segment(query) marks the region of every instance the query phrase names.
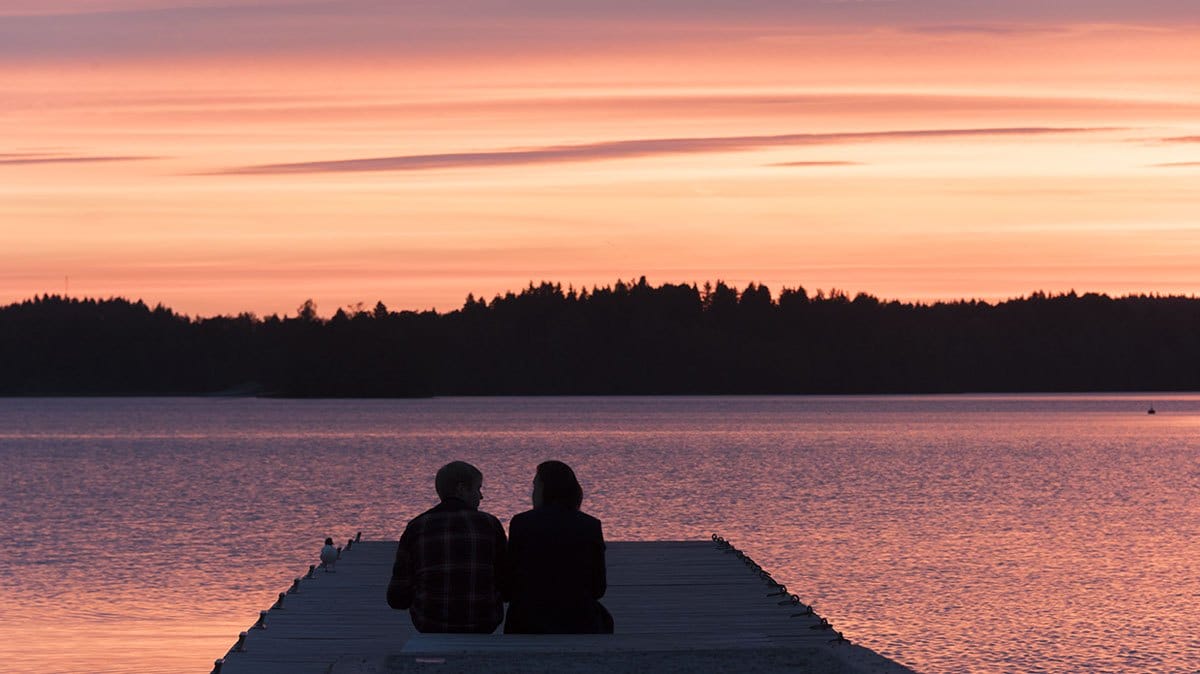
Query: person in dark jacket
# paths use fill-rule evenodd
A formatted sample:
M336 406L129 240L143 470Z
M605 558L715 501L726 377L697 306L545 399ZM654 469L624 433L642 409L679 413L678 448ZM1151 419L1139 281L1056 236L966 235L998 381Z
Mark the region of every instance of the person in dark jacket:
M497 518L478 509L482 496L482 473L471 464L457 461L442 467L435 476L435 488L442 502L409 522L399 542L387 595L388 604L395 609L408 609L415 628L422 632L492 633L503 620L503 597L505 593L506 539L503 527Z
M514 516L510 523L508 553L510 602L504 628L504 633L613 633L613 618L599 601L606 591L605 545L600 520L581 512L582 489L572 469L560 461L548 461L538 465L533 484L533 509Z

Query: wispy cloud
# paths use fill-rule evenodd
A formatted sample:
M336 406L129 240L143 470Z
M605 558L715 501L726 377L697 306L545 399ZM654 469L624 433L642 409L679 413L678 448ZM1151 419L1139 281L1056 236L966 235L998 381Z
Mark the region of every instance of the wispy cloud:
M945 94L878 92L866 89L859 92L684 92L672 94L642 90L614 91L475 92L463 97L399 96L393 91L364 92L347 96L339 92L304 95L214 95L210 101L197 95L125 96L112 92L85 99L67 92L53 100L60 109L100 112L113 122L142 125L234 124L239 125L329 123L384 123L403 117L436 119L457 116L462 124L479 124L481 119L513 118L578 118L601 114L608 122L627 121L634 123L660 118L726 121L732 117L799 118L816 128L824 125L822 118L875 117L884 109L895 119L890 125L918 125L929 119L970 119L976 125L1002 125L1014 119L1033 120L1043 126L1161 125L1165 116L1200 115L1200 102L1184 97L1158 99ZM39 93L17 102L29 109L45 97ZM1162 142L1157 135L1142 142Z
M941 24L912 26L902 29L906 32L924 35L963 35L996 36L1021 35L1053 33L1067 33L1067 28L1056 25L1041 25L1035 26L987 23L989 24Z
M1153 168L1169 168L1192 167L1200 167L1200 161L1189 161L1187 162L1171 162L1154 164L1148 165Z
M862 165L862 162L848 161L794 161L792 162L784 162L768 164L767 166L778 167L817 167L840 166L853 166Z
M639 139L487 151L412 155L245 166L215 172L219 174L276 174L435 170L629 159L665 155L745 151L780 146L843 144L983 136L1033 136L1121 130L1111 127L1012 127L1002 128L901 130L876 132Z
M147 156L90 156L76 155L78 156L44 153L0 153L0 166L8 165L50 164L73 163L116 162L125 161L139 161L161 159L161 157Z
M1160 139L1164 142L1175 143L1200 143L1200 136L1180 136L1178 137L1171 137Z

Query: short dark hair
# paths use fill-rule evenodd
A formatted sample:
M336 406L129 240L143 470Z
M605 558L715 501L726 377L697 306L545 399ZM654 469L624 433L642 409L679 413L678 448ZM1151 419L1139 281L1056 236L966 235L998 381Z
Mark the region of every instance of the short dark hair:
M576 510L580 508L583 497L582 489L572 469L563 462L551 460L542 463L537 466L536 474L542 484L542 496L544 504L561 506Z
M444 500L456 496L457 486L462 485L473 486L476 482L482 480L482 472L474 466L466 462L460 461L453 461L440 468L435 477L435 489L440 499Z

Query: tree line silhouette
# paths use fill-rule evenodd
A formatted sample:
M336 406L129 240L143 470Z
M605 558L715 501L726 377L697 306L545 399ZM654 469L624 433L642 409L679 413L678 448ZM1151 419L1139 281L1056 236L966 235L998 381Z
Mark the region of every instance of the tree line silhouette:
M579 290L545 282L486 301L469 296L460 309L444 313L389 310L383 303L339 309L329 320L319 317L311 299L290 317L240 315L194 318L120 298L102 300L46 295L0 308L0 395L138 395L249 394L304 397L368 397L458 395L665 394L796 394L1200 390L1200 298L1169 296L1038 293L994 304L972 300L928 304L882 301L870 295L785 288L775 298L767 287L753 282L741 291L724 283L649 285L644 279Z

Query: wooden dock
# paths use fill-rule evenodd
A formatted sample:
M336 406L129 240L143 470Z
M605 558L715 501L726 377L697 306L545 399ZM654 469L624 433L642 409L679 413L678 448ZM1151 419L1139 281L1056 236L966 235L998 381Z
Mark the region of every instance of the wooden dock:
M543 671L767 671L903 673L911 670L852 643L772 579L768 573L731 545L719 539L713 541L663 542L608 542L608 590L603 602L615 618L615 635L475 635L418 634L406 611L391 610L384 599L397 541L359 541L343 553L332 574L318 569L294 584L276 605L263 613L263 626L248 629L213 670L225 674L352 674L396 672Z

